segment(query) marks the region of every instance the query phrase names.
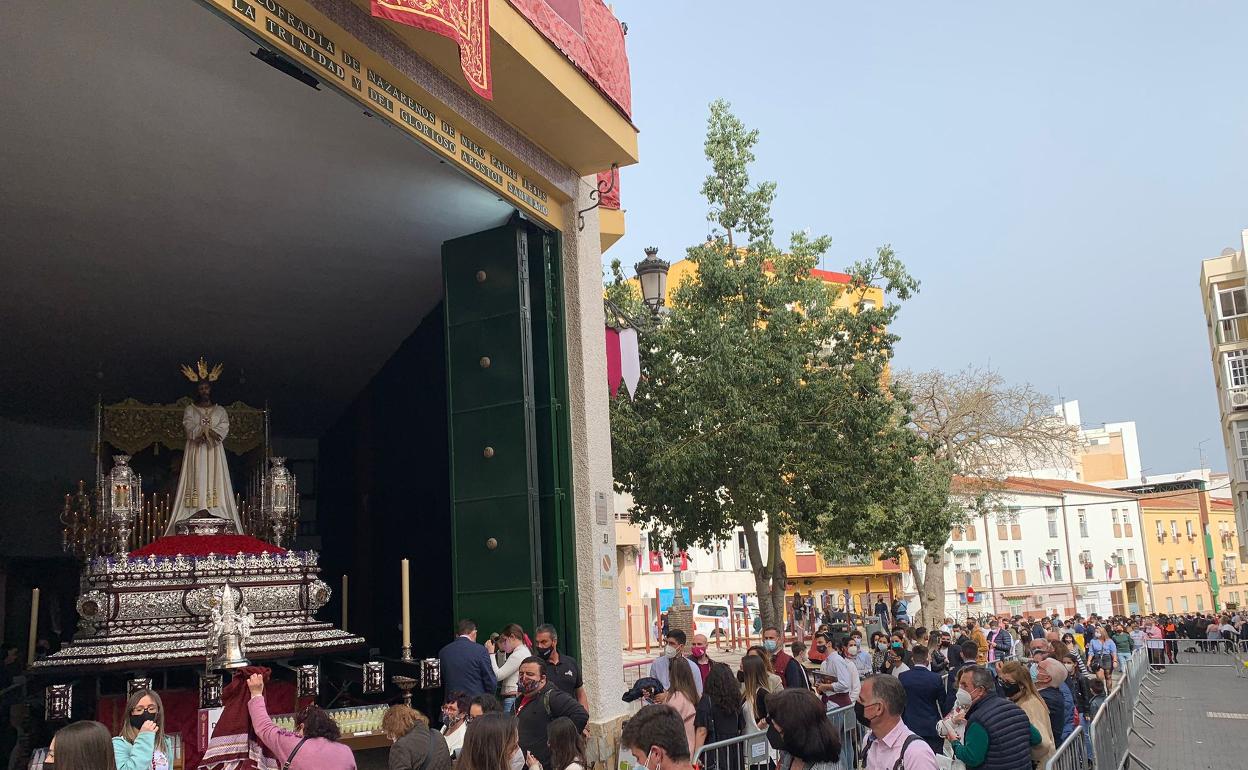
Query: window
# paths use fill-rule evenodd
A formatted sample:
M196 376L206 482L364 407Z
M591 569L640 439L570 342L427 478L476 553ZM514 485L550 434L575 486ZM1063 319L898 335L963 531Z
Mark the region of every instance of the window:
M1189 601L1187 596L1182 596L1184 597L1180 597L1180 606L1182 611L1189 611Z
M715 568L718 572L724 570L723 561L723 544L717 542L715 546L714 556Z
M1014 559L1014 563L1015 569L1023 570L1023 559L1021 550L1013 550Z
M1173 538L1177 543L1179 536L1177 520L1170 520L1170 525L1171 533Z
M1168 579L1170 569L1169 560L1163 557L1160 561L1160 568L1162 575Z
M1165 534L1164 526L1162 520L1156 520L1156 533L1159 540L1164 540Z
M1084 509L1078 509L1078 518L1080 537L1085 538L1089 537L1088 528L1088 524L1086 512Z
M1118 509L1114 508L1111 511L1111 520L1114 525L1119 525L1119 516Z
M953 528L951 535L951 539L955 541L963 540L964 526L958 525Z
M979 552L973 552L969 554L969 569L972 571L978 571L980 568Z
M1000 552L1001 560L1000 562L1002 570L1006 570L1010 569L1009 552L1004 550Z
M1080 555L1080 560L1083 565L1085 579L1094 579L1092 558L1090 550L1083 550Z
M1199 571L1198 561L1196 557L1191 557L1191 565L1193 576Z
M1127 549L1127 560L1128 564L1132 565L1136 564L1135 552L1134 549Z
M743 570L749 569L749 564L748 547L746 539L746 533L743 531L738 531L738 569Z
M1063 579L1062 572L1061 555L1060 550L1052 549L1046 552L1047 560L1051 566L1054 580L1059 581Z
M1187 535L1190 538L1195 537L1195 533L1193 525L1193 521L1190 519L1185 520Z
M1196 595L1196 606L1197 610L1203 610L1204 608L1203 595Z
M1174 613L1174 603L1172 597L1166 597L1166 609L1168 613Z
M1057 529L1057 517L1058 513L1056 508L1046 508L1049 537L1054 538L1058 536Z
M956 573L961 574L966 572L966 564L965 555L959 554L954 557L954 568Z
M1248 350L1235 350L1225 353L1225 362L1227 377L1227 389L1236 389L1248 387Z
M1238 469L1241 475L1239 480L1248 480L1248 421L1236 421L1232 423L1232 428L1236 457L1239 463Z
M1218 287L1216 304L1219 322L1220 342L1225 343L1237 342L1248 338L1248 297L1243 287L1222 289Z

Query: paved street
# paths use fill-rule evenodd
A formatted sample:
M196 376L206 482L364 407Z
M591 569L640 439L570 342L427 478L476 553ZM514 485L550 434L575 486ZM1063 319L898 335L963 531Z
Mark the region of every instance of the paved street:
M1248 766L1244 748L1244 731L1248 723L1248 678L1235 676L1234 669L1227 667L1170 666L1156 689L1152 707L1157 717L1149 717L1156 727L1151 730L1141 724L1141 731L1158 744L1153 750L1134 740L1131 746L1139 758L1156 770L1218 769L1243 768ZM1210 712L1224 716L1210 717Z

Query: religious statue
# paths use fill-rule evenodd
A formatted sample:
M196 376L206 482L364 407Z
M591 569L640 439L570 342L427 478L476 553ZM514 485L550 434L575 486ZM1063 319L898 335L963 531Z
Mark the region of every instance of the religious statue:
M212 402L211 384L220 377L223 367L220 363L210 369L202 356L194 367L183 365L180 370L195 386L194 402L185 408L183 418L186 442L178 484L165 534L174 534L178 524L206 511L213 516L226 520L237 535L243 532L234 497L224 445L229 429L229 418L224 408Z
M222 668L239 668L249 665L245 655L246 644L250 640L254 618L242 601L242 594L227 581L223 587L220 595L210 602L209 633L207 651L209 669Z

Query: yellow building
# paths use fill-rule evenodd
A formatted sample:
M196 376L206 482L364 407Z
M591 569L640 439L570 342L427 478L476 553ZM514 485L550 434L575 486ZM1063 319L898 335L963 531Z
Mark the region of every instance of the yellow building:
M1230 499L1210 498L1209 515L1209 539L1212 549L1213 565L1219 586L1216 609L1240 609L1248 599L1248 573L1243 571L1238 557L1240 545L1237 533L1234 506Z
M697 277L697 264L690 260L683 259L671 264L668 275L665 301L670 307L673 293L685 278ZM852 294L847 290L851 279L847 273L817 269L812 269L811 274L821 279L826 283L841 286L845 288L837 297L835 305L839 307L849 307L856 298L857 294ZM883 302L883 292L881 288L872 286L865 289L864 299L870 307L880 307Z
M1173 613L1208 611L1214 608L1213 597L1209 580L1201 512L1203 492L1192 491L1187 493L1166 492L1142 496L1139 501L1152 606L1159 612ZM1204 505L1208 507L1207 496Z
M897 559L880 558L876 555L863 557L851 556L830 561L808 544L789 535L781 540L781 553L788 577L786 592L790 596L796 591L804 596L814 593L816 605L822 605L824 592L833 607L844 607L846 590L848 591L852 611L870 615L876 601L882 598L891 605L893 598L902 598L902 577L908 568L904 554Z

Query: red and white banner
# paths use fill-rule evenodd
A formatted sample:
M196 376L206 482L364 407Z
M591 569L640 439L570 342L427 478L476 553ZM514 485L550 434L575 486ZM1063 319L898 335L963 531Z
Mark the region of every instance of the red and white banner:
M607 364L607 378L610 397L614 398L617 394L621 383L625 385L631 399L634 395L640 379L640 365L637 332L631 328L617 329L605 327L605 340Z
M492 99L492 88L489 11L489 0L371 0L371 15L434 33L455 41L459 47L462 72L472 89L485 99Z

